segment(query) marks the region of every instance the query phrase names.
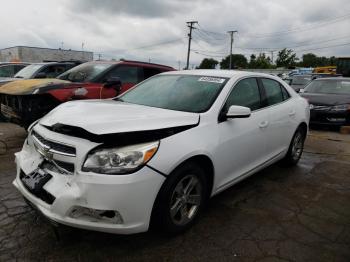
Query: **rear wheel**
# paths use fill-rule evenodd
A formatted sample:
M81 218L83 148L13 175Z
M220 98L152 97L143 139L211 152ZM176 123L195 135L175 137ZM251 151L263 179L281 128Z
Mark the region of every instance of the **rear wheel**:
M205 173L201 167L194 163L186 163L174 171L165 182L158 195L152 217L152 226L164 233L175 234L182 232L191 227L198 217L205 206L208 194L207 183Z
M283 162L288 165L296 165L300 159L304 148L304 144L306 136L306 132L302 129L304 128L299 127L296 131L293 137L288 150L287 154L284 159Z

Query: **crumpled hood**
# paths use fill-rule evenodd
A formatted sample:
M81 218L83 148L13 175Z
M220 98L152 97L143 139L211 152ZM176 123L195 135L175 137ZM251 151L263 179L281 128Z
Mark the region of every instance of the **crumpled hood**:
M118 133L164 129L165 128L185 126L198 124L199 120L199 114L157 108L133 104L111 100L86 100L84 101L74 101L65 103L57 107L40 120L39 123L45 126L51 127L57 124L78 127L84 129L90 133L98 135Z
M38 88L54 85L64 85L72 82L56 79L28 79L26 80L18 80L7 83L1 86L0 87L0 93L4 94L17 95L21 95L32 94L33 91Z

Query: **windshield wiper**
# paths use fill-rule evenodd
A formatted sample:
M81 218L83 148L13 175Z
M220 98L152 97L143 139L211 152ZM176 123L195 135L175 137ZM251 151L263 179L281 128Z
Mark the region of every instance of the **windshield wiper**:
M16 76L13 78L23 78L23 76Z
M114 99L116 101L123 102L125 101L121 98L118 98L118 97Z

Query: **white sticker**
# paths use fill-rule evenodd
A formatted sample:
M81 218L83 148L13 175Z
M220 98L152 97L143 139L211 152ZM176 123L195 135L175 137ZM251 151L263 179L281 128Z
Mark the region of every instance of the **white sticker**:
M220 84L224 83L225 79L221 78L207 77L202 77L198 79L198 81L207 82L220 83Z

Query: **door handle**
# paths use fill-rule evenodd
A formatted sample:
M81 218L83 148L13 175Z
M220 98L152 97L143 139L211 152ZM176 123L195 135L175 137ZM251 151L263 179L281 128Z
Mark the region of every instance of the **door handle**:
M294 109L292 110L287 114L290 116L294 116L296 113L296 111Z
M264 128L268 126L269 122L265 120L265 121L260 122L259 126L260 128Z

